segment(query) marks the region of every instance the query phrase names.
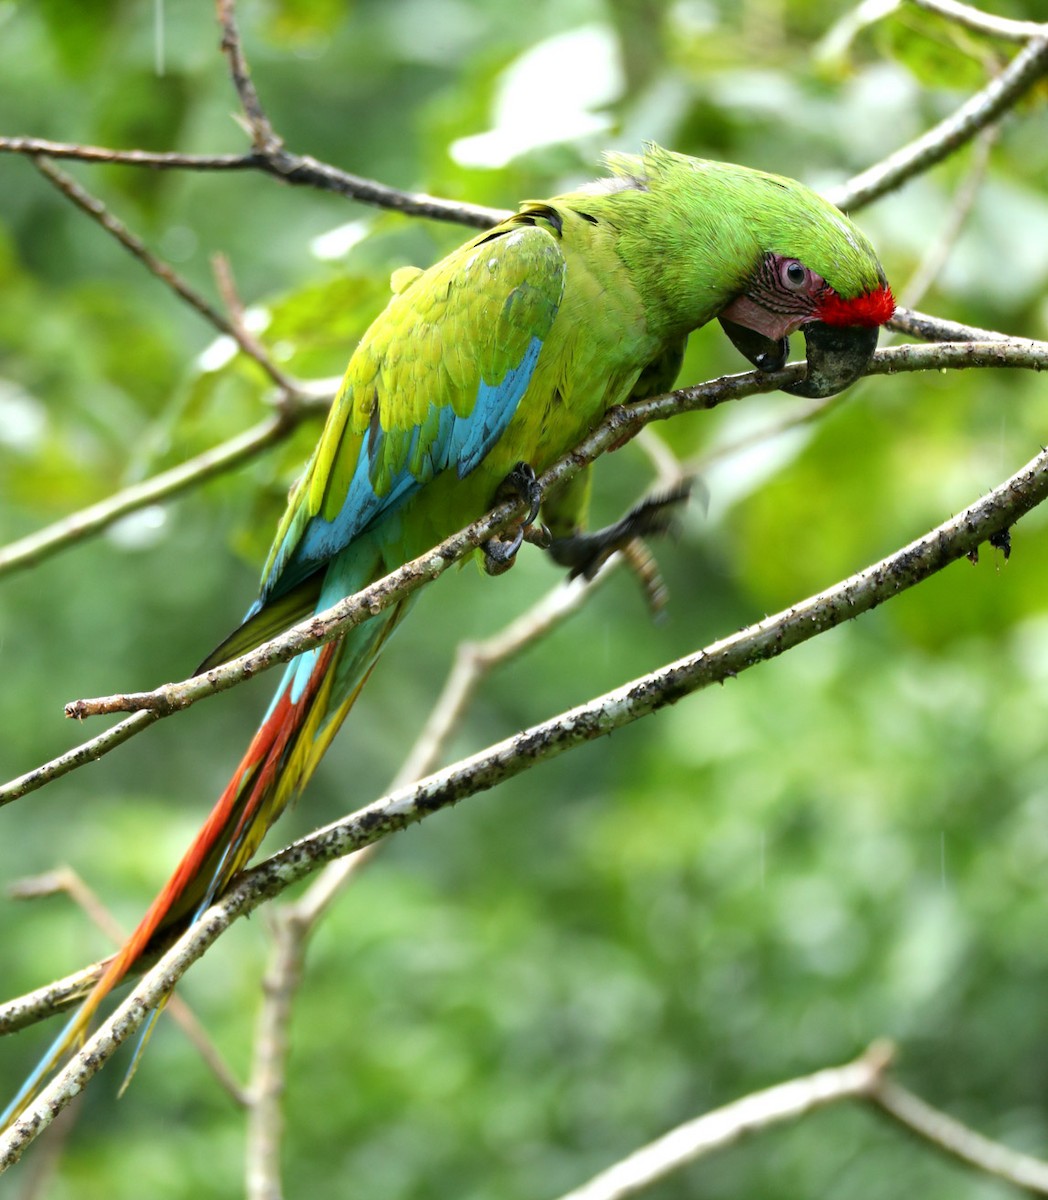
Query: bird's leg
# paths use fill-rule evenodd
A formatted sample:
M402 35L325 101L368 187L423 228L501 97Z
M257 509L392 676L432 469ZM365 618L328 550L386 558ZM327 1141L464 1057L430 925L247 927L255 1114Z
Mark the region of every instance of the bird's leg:
M522 543L526 540L547 549L552 541L544 527L533 529L542 501L542 493L534 469L524 461L517 463L500 485L495 495L495 503L508 499L519 499L527 503L528 510L521 522L482 544L485 571L491 575L501 574L510 568Z
M643 538L672 531L679 508L689 499L693 482L687 478L669 491L651 496L637 504L618 521L604 528L588 533L579 533L552 539L548 548L553 560L569 570L569 578L583 577L591 580L603 564L617 551L623 552L628 564L638 577L653 611L657 613L665 604L665 590Z

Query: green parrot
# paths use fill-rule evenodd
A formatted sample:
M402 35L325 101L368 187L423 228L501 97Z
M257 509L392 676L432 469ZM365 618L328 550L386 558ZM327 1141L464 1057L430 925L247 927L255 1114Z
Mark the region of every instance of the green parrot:
M776 370L786 362L791 332L804 332L808 377L786 390L812 398L834 394L862 375L895 302L869 241L832 205L796 181L733 165L694 159L650 145L642 156L607 155L610 177L547 201L524 203L516 214L471 240L427 270L396 272L393 297L356 347L314 454L292 493L262 573L260 594L238 629L201 666L202 671L247 651L393 570L485 512L509 483L530 501L529 521L542 509L557 559L579 572L646 529L650 510L597 535L581 533L587 488L578 481L540 497L534 478L574 446L613 405L666 391L673 385L689 333L717 317L735 345L760 370ZM56 1063L81 1041L104 995L190 925L252 857L267 830L308 781L410 603L403 601L334 641L294 659L231 781L173 875L126 944L113 958L8 1112L12 1121ZM483 562L494 573L511 564L524 529L483 547Z

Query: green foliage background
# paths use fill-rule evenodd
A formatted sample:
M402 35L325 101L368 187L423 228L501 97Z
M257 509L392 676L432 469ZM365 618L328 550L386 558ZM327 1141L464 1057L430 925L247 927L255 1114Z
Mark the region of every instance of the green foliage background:
M286 1162L289 1195L316 1197L553 1197L679 1121L759 1087L850 1057L881 1034L901 1043L900 1077L933 1101L1015 1147L1043 1153L1048 1142L1048 1037L1045 1026L1048 841L1048 532L1041 512L1016 529L1011 562L989 550L846 628L396 837L339 903L314 941L293 1028ZM402 187L507 207L596 174L599 149L655 139L687 152L734 159L828 185L869 164L956 106L1005 48L908 8L849 40L830 33L848 10L828 0L539 0L524 6L493 0L245 0L239 15L260 94L289 147ZM709 512L694 506L679 544L658 549L673 598L667 620L654 626L625 573L610 582L581 615L488 683L449 753L468 752L791 603L919 535L1013 471L1046 439L1045 382L1032 374L981 371L866 381L821 421L708 468ZM18 158L0 155L0 535L7 542L243 428L266 412L267 388L254 366L218 361L210 329ZM0 772L15 776L89 734L62 720L63 701L182 677L241 616L288 484L317 433L315 424L249 467L0 583ZM304 376L337 375L400 264L429 262L466 235L462 229L387 215L256 175L169 173L74 166L70 169L200 288L212 294L209 256L226 252L245 300L268 311L265 339L283 364ZM0 131L103 144L220 153L245 146L208 5L46 0L0 4ZM265 680L202 704L0 814L0 876L5 881L70 862L130 926L162 881L237 761L273 682ZM48 1196L225 1198L242 1190L242 1119L171 1024L164 1022L127 1097L118 1104L119 1065L94 1082ZM534 552L500 581L467 569L441 581L401 632L304 802L271 836L272 847L379 794L421 726L459 640L495 630L556 580ZM765 1134L652 1190L653 1197L1005 1197L1007 1190L943 1161L860 1109L840 1108ZM969 322L1043 338L1048 327L1048 124L1042 94L1007 121L970 219L925 308ZM107 944L64 899L0 906L0 991L11 996L107 952ZM240 1071L245 1070L266 947L264 915L234 930L181 988ZM969 150L861 215L898 290L937 235L971 157ZM493 127L506 77L561 44L572 60L506 113L537 143L502 166L463 165L448 148ZM793 401L776 395L659 429L681 456L703 455L790 412ZM632 447L601 463L596 517L616 514L646 486L648 462ZM0 1044L0 1090L8 1096L51 1036L40 1029ZM695 335L684 382L742 366L716 329ZM318 258L316 238L360 220L346 254ZM1018 17L1046 17L1033 1L996 6ZM17 1195L39 1147L0 1189Z

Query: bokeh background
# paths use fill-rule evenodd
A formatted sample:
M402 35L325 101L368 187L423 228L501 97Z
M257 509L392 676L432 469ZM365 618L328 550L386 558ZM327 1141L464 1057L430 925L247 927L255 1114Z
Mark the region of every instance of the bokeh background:
M993 550L780 659L396 836L339 902L314 940L293 1027L285 1161L289 1195L329 1198L553 1197L680 1121L757 1088L849 1058L881 1034L900 1043L899 1078L981 1131L1036 1154L1048 1147L1048 747L1048 529L1039 511L1015 529L1011 561ZM239 19L263 104L290 148L405 188L506 207L595 176L603 147L636 150L644 139L834 185L895 148L955 107L1015 50L908 7L865 28L831 0L356 0L244 0ZM1048 437L1046 382L1032 373L975 371L867 380L822 419L727 456L722 449L799 411L782 395L673 421L657 430L683 459L702 458L709 505L693 504L678 542L657 547L672 599L665 620L652 623L634 581L619 572L575 618L487 683L447 753L466 753L780 609L917 537L1017 469ZM271 393L257 369L231 357L210 328L18 157L0 155L0 534L6 542L230 436L263 416ZM18 775L104 726L66 723L64 701L181 678L241 617L287 489L319 429L315 423L253 464L0 583L0 773ZM335 376L385 297L392 268L432 261L468 231L388 214L259 176L75 166L70 169L191 281L214 297L210 256L223 251L279 362L302 377ZM235 153L246 146L208 5L45 0L0 5L0 132L128 147ZM6 882L68 862L130 926L138 917L221 789L267 701L270 678L203 703L0 813L0 878ZM242 1191L243 1119L172 1024L165 1019L127 1096L118 1103L119 1062L94 1081L46 1197L227 1197ZM467 567L435 586L397 637L304 801L270 836L271 848L380 794L422 726L460 639L494 632L554 584L557 573L534 551L498 581ZM1004 1198L1008 1189L941 1159L863 1109L847 1106L765 1133L652 1189L652 1197ZM922 307L944 316L1035 337L1048 337L1048 127L1043 88L1006 120L966 222ZM108 944L64 898L0 904L0 991L12 996L106 953ZM267 943L265 913L233 930L180 988L240 1073L246 1070ZM936 242L973 164L971 148L860 214L899 292ZM633 446L599 464L596 518L616 516L651 480L650 461ZM694 335L682 382L745 366L716 327ZM52 1035L42 1027L0 1044L0 1082L6 1099ZM28 1186L40 1145L0 1185L5 1198ZM994 6L1017 17L1048 17L1034 0Z

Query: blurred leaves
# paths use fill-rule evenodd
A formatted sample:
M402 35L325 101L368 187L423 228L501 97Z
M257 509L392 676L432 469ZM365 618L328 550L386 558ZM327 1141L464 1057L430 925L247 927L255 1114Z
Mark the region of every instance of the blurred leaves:
M990 549L849 627L396 838L317 934L293 1031L287 1160L291 1193L393 1197L553 1196L678 1121L754 1088L850 1056L877 1034L900 1038L905 1081L990 1134L1036 1153L1048 1135L1039 998L1048 984L1043 956L1048 684L1048 532L1039 513L1015 529L1011 561ZM897 147L982 84L1002 46L909 7L857 31L829 72L817 44L849 11L821 0L680 0L676 3L358 0L350 5L244 1L239 15L261 98L291 147L399 185L506 207L597 175L601 147L634 148L645 137L829 184ZM489 683L448 754L465 753L790 603L914 538L1016 469L1044 439L1046 392L1038 375L987 371L869 380L816 421L708 468L709 514L689 513L681 542L655 548L672 594L667 620L653 627L626 573L597 592L587 610ZM23 162L0 155L0 535L6 541L254 424L269 410L272 386ZM72 696L147 685L188 672L243 614L282 501L317 432L308 421L282 448L151 515L149 527L93 540L0 585L0 769L15 775L80 739L60 708ZM388 297L392 269L432 261L466 235L254 177L76 167L76 176L211 297L211 254L227 253L242 297L279 365L302 378L336 380L355 341ZM0 8L0 131L206 152L245 147L210 14L198 6L47 2ZM0 878L72 862L131 924L227 779L266 701L267 680L192 709L2 815ZM91 1090L53 1189L55 1197L227 1196L239 1188L242 1123L171 1028L156 1035L127 1102L114 1104L120 1064ZM555 581L552 567L530 554L503 580L467 569L443 579L398 636L303 804L274 830L271 847L378 794L398 766L434 699L457 640L494 631ZM659 1200L688 1196L990 1198L1005 1195L851 1110L821 1114L731 1151L652 1191ZM926 306L945 315L1036 337L1048 334L1048 118L1042 103L1007 120L973 211ZM494 129L505 73L543 42L597 27L617 44L622 87L595 106L584 57L574 93L609 123L605 133L533 148L491 169L451 154L454 143ZM24 991L106 949L61 901L0 906L6 992ZM264 946L264 921L227 937L183 989L240 1068L246 1059ZM967 151L860 216L898 289L936 237L966 169ZM779 423L795 402L770 396L658 430L685 460ZM648 462L628 447L598 469L596 519L616 516L648 483ZM715 327L692 338L682 383L743 366ZM0 1046L6 1092L48 1040L44 1030Z

